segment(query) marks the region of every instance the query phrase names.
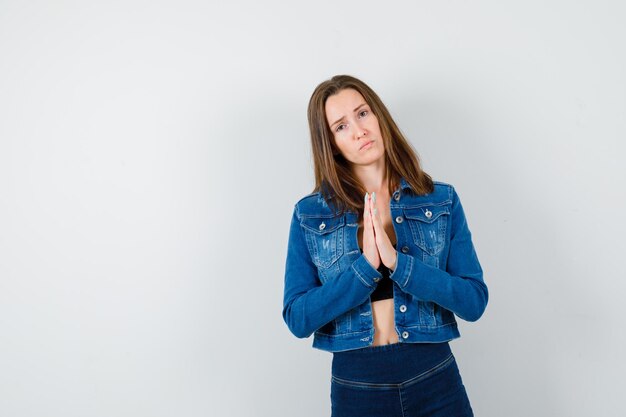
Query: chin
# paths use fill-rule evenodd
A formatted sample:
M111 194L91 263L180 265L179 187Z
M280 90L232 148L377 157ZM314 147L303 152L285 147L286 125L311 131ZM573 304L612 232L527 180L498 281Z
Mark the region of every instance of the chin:
M366 156L363 156L354 161L350 161L353 163L359 165L369 165L376 162L383 157L384 153L385 152L379 152L381 153L374 154L370 154Z
M375 149L367 155L367 159L373 162L383 157L384 155L384 149Z

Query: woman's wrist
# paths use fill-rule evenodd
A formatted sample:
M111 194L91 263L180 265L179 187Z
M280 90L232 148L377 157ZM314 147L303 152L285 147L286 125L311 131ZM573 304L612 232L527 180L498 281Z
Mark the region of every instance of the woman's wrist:
M388 268L390 271L391 272L395 271L396 265L397 267L397 258L398 258L397 254L397 250L393 252L395 253L395 259L392 265Z

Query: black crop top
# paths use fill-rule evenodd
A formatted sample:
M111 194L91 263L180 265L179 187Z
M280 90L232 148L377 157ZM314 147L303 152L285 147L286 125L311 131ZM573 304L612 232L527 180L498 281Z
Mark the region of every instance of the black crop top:
M382 274L382 279L378 282L377 286L370 296L370 301L375 301L385 299L389 299L393 298L393 281L389 278L390 272L389 270L382 262L377 270ZM394 248L397 246L393 244ZM361 248L361 253L363 252Z

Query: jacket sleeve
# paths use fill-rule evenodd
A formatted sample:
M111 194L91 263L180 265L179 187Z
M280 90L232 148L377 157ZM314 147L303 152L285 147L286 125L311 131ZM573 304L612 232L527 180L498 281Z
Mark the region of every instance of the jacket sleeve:
M413 295L422 301L431 301L451 311L461 318L467 321L476 321L482 316L488 301L488 289L483 280L483 272L471 239L471 233L468 226L462 205L457 193L453 188L451 215L451 228L450 247L446 270L442 270L423 262L417 257L397 251L397 259L396 268L390 276L400 287L404 291Z
M291 332L297 337L302 338L308 337L318 329L340 315L365 302L376 287L376 282L381 278L381 274L369 262L363 254L353 262L351 266L336 277L322 284L319 279L317 268L312 261L301 224L297 205L295 205L290 227L284 281L283 318Z

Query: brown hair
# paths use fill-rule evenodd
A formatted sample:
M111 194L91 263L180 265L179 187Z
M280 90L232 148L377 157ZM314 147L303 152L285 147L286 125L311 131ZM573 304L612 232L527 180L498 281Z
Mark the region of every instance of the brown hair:
M347 209L356 211L361 217L364 205L363 197L366 190L351 170L349 161L345 160L334 143L334 137L326 119L325 106L328 97L348 88L353 89L361 94L378 120L385 151L385 177L388 181L390 195L399 187L402 176L415 194L422 195L434 191L433 178L421 169L418 155L403 135L380 98L368 85L356 78L348 75L336 75L318 85L311 96L308 107L308 121L310 130L315 176L315 187L313 192L321 192L326 201L337 206L343 211Z

